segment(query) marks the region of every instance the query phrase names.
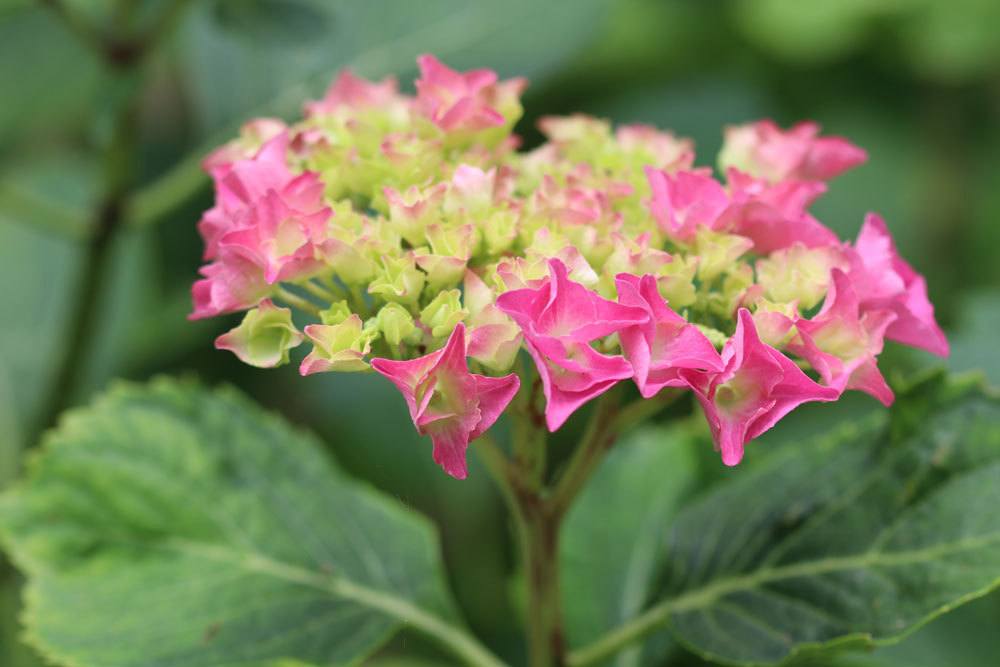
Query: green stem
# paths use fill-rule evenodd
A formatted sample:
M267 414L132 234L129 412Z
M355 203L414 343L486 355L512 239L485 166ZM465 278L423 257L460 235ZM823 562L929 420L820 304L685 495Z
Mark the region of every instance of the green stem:
M521 473L519 480L523 485L537 491L541 490L547 461L546 434L544 418L538 407L541 381L533 364L527 361L522 354L519 372L522 388L513 407L514 420L514 453L515 465Z
M519 527L528 596L527 631L529 663L532 667L564 667L566 663L566 647L562 624L559 573L559 540L560 522L558 517L552 514L547 503L535 493L529 493L519 496Z
M300 282L302 283L297 283L312 295L329 303L331 303L342 300L338 295L329 290L325 287L317 283L310 279Z
M619 393L616 388L606 392L598 400L584 436L553 491L550 502L553 515L559 519L564 516L577 496L614 442L617 434Z
M319 307L307 299L298 295L279 285L275 291L275 297L279 299L288 305L318 317L321 311Z

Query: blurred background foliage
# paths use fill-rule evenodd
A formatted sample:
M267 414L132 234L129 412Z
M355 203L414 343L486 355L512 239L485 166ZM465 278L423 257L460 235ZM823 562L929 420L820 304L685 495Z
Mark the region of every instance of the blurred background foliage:
M549 0L420 0L48 0L0 0L0 427L0 488L15 479L27 451L62 408L84 402L115 376L142 380L160 372L235 383L263 404L322 435L343 466L433 517L441 528L453 587L473 627L501 654L516 660L520 642L511 581L513 555L500 500L475 463L468 482L455 482L437 470L389 384L370 376L297 376L294 365L268 372L251 369L212 347L212 338L235 323L220 319L192 324L185 319L201 249L194 222L210 202L209 180L198 171L198 160L253 115L296 116L304 99L319 96L334 72L345 65L370 78L393 73L408 82L418 53L431 52L457 68L484 67L531 78L519 131L529 147L541 139L534 125L539 115L582 111L624 122L651 122L696 139L700 164L713 165L723 125L770 116L785 126L807 117L869 149L870 163L838 179L814 210L844 238L853 237L868 209L883 213L905 256L928 278L931 296L953 343L952 369L984 369L994 384L1000 383L996 336L1000 321L1000 4L994 0ZM994 665L1000 650L1000 598L995 594L931 624L897 646L842 659L855 667ZM868 398L853 397L836 405L802 410L748 452L749 465L766 454L766 441L794 440L876 408ZM0 666L21 667L40 664L17 638L17 577L4 564L0 594ZM884 356L887 375L898 380L938 361L891 345ZM700 489L729 474L701 442ZM378 659L387 665L401 645L438 660L416 637L404 635ZM670 665L700 664L678 647ZM556 453L572 439L571 431L556 440ZM129 54L137 48L147 52L140 62ZM134 140L122 143L124 123Z

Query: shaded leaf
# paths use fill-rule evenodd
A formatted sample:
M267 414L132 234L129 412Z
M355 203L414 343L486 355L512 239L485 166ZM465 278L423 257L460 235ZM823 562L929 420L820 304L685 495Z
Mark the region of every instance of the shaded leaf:
M83 111L94 106L93 96L100 86L102 76L97 58L58 22L54 14L32 2L31 7L15 8L0 7L0 90L5 91L0 110L0 147L10 147L25 134L79 125Z
M502 75L540 75L573 54L592 38L607 0L540 2L516 0L500 4L486 1L430 0L418 3L400 3L389 0L373 0L366 2L303 0L255 0L249 3L220 2L199 4L189 12L180 35L183 57L197 110L206 128L213 130L246 120L252 113L297 114L307 95L318 96L340 67L349 66L368 76L402 75L414 72L416 55L431 51L455 67L497 67ZM252 37L263 29L271 37L265 41ZM296 39L276 39L276 35L292 33Z

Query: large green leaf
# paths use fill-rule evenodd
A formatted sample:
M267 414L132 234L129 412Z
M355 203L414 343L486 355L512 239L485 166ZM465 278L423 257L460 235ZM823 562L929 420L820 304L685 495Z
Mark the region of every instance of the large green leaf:
M229 390L209 392L193 385L161 380L147 387L119 386L87 409L71 412L46 442L43 453L32 462L27 480L0 500L0 530L13 559L29 577L25 618L31 641L58 662L87 667L188 667L269 663L281 659L338 664L355 660L381 644L403 622L438 631L455 614L444 586L434 529L420 516L333 468L323 457L317 443Z
M565 630L571 645L583 644L618 626L641 611L664 555L657 530L673 518L681 498L689 492L697 477L695 454L692 447L698 445L684 428L651 427L636 432L614 448L569 513L562 533L560 555ZM621 653L615 664L623 666L640 664L641 652L633 650ZM662 657L665 648L657 641L659 651L649 651Z
M37 3L23 7L6 7L0 4L0 86L4 93L0 111L0 157L29 137L42 136L66 129L78 128L86 116L83 112L95 106L94 94L99 88L103 77L97 57L61 24L55 13Z
M850 424L821 442L801 442L771 456L757 468L726 483L678 516L666 541L667 559L662 582L651 606L628 631L647 630L667 625L679 641L706 658L732 664L768 664L830 646L860 646L891 642L943 612L990 590L1000 582L1000 451L1000 403L976 388L955 399L958 386L934 379L901 398L889 426L883 418Z

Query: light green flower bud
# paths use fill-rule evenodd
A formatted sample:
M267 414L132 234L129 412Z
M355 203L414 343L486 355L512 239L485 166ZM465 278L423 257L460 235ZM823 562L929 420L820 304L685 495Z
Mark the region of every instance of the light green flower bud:
M275 367L287 363L289 359L288 351L301 343L303 338L292 322L290 309L276 306L269 300L263 300L258 307L247 311L241 324L216 339L215 344L216 348L230 350L244 362L250 365L263 368Z
M316 324L305 327L305 334L314 345L312 352L304 359L300 367L300 374L305 375L320 372L336 371L345 372L355 372L367 370L370 366L363 359L370 351L372 340L375 334L371 331L364 331L360 316L353 314L342 322L334 325Z
M388 256L383 256L382 265L375 278L368 287L368 292L387 301L408 305L417 304L426 281L425 273L417 268L412 254L408 254L401 257L395 258Z
M463 321L469 312L461 306L461 292L456 289L441 292L420 312L420 320L425 327L430 330L432 335L436 338L448 336L459 322Z
M339 324L351 316L352 312L347 302L342 300L332 303L330 307L320 312L320 317L323 324L328 325L334 325Z
M710 282L736 265L737 260L753 246L753 242L746 237L716 232L703 226L698 232L695 239L695 249L699 256L698 277L702 282Z
M803 244L797 243L787 248L776 251L769 256L758 261L756 265L758 283L763 287L765 296L775 302L782 303L797 301L801 309L808 310L817 305L826 295L830 282L830 273L833 268L847 269L847 263L839 249L835 247L806 248Z
M396 303L389 303L380 309L376 317L377 328L390 345L397 346L403 342L415 342L419 337L419 331L414 323L412 315L402 306Z

